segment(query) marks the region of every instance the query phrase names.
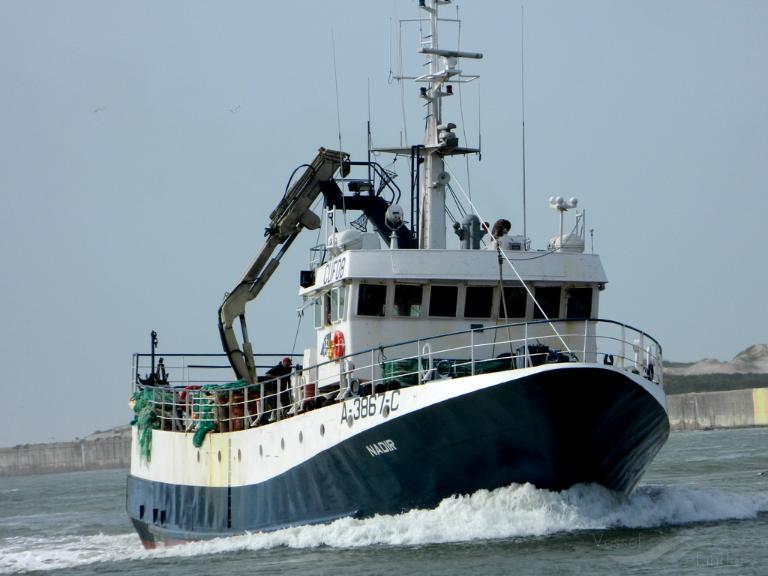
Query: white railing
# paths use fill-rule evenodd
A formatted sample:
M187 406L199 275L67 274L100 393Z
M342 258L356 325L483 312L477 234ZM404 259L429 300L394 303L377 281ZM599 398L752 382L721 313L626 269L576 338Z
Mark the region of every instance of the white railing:
M242 381L232 382L232 372L224 355L162 355L168 375L167 382L160 385L136 378L136 390L151 407L158 427L168 430L183 431L197 430L203 425L215 432L230 432L266 424L354 396L365 396L399 388L505 370L514 370L554 363L575 362L606 365L640 375L658 385L662 386L662 350L658 342L646 333L621 323L607 320L590 319L527 322L480 328L407 341L351 354L310 367L295 365L291 374L280 378L260 378L258 383L247 385ZM146 362L150 355L134 355L134 374L138 375L151 366ZM271 367L283 355L259 355L263 367ZM212 372L218 373L223 377L211 379ZM201 364L201 360L215 361L211 364Z

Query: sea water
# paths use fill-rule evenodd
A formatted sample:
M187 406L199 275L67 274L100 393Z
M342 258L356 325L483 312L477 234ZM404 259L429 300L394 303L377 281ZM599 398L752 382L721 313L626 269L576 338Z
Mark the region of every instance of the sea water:
M435 510L416 510L395 516L383 516L362 520L342 519L327 525L298 527L271 533L257 533L148 551L143 549L125 514L125 470L0 478L0 574L26 573L65 574L251 575L260 574L354 575L393 574L481 575L490 574L709 574L768 575L768 428L673 434L635 491L626 498L594 485L579 485L559 494L521 484L444 500Z

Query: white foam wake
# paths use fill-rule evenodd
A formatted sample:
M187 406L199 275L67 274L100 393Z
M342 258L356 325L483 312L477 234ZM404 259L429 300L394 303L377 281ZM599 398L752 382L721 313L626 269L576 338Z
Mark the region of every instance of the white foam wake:
M154 557L186 557L244 550L262 550L276 547L309 548L324 546L346 548L376 545L405 546L544 535L561 532L622 527L639 528L707 521L754 518L759 512L768 510L768 494L743 495L718 491L656 486L641 486L628 497L619 496L599 486L582 484L560 493L537 489L530 484L510 486L490 492L483 490L470 496L447 498L435 510L415 510L395 516L379 516L362 520L347 518L338 520L328 525L295 527L270 533L258 533L187 544L145 552L134 534L60 538L12 538L0 543L0 574L65 568L85 564L148 559Z

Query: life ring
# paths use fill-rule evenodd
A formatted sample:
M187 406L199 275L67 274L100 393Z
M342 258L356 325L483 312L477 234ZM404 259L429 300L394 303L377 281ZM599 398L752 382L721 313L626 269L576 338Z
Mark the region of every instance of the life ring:
M341 358L345 356L345 341L344 334L340 330L336 330L333 334L332 339L332 345L330 348L331 352L329 355L332 359L336 360Z

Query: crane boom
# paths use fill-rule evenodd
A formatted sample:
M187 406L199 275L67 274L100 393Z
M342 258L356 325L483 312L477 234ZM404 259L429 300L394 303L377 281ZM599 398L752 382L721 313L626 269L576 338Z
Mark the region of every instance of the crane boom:
M320 183L331 179L348 155L344 152L320 148L315 158L285 195L270 216L270 224L265 231L266 241L249 265L233 290L226 295L219 311L219 330L224 350L237 377L251 383L256 383L256 373L252 347L248 334L245 316L245 305L257 296L279 264L281 259L302 229L317 229L320 225L320 218L309 209L321 191ZM242 333L242 346L238 340L234 327L235 319L239 319ZM274 251L282 245L279 252L272 258Z

